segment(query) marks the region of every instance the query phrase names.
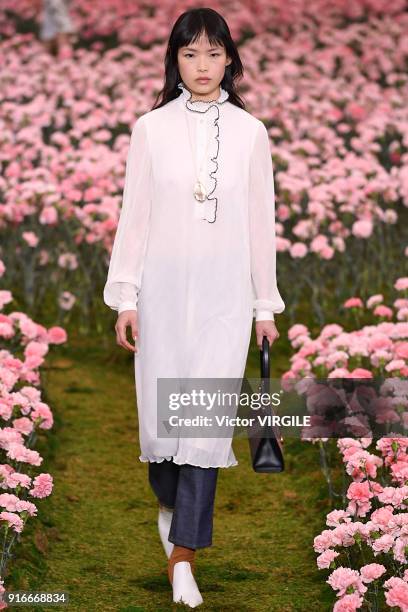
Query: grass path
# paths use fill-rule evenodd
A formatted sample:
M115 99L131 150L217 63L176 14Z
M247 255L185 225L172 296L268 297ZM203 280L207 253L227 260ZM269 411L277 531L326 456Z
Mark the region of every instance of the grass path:
M170 587L167 580L166 560L157 532L155 499L147 481L147 464L139 462L139 454L132 355L117 347L112 337L110 344L71 337L69 344L50 355L45 380L47 399L57 419L46 448L46 460L42 468L54 476L54 493L40 504L39 514L18 546L11 577L13 588L48 591L63 590L69 593L70 605L51 609L86 612L96 611L157 612L188 608L172 604ZM225 612L299 612L311 610L331 610L332 592L316 567L312 541L324 524L324 511L328 510L325 485L320 471L317 447L294 440L286 440L286 472L277 475L255 474L250 466L247 439L234 439L234 448L240 465L219 472L214 521L213 546L197 552L197 579L205 601L198 609ZM256 377L258 352L253 340L247 371L247 377Z

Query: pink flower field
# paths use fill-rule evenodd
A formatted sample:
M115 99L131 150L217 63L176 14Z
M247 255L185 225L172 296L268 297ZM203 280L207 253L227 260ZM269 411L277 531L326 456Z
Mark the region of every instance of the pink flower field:
M263 120L269 131L275 171L279 274L282 279L296 275L296 283L287 299L290 322L297 322L307 304L322 325L329 311L357 290L365 297L374 291L392 290L392 277L403 276L408 252L407 231L408 182L407 159L408 92L407 77L407 14L403 12L404 2L275 2L229 2L224 4L246 71L241 89L249 110ZM65 323L73 317L87 328L93 322L100 331L103 325L99 298L120 209L125 160L132 124L139 115L149 110L162 83L161 60L164 53L168 23L182 9L175 3L154 3L150 6L106 1L101 15L95 3L72 1L72 15L79 33L72 57L56 61L44 51L36 36L35 12L30 2L4 0L0 9L0 47L1 73L0 112L2 167L0 212L3 258L9 270L9 280L20 303L39 313L46 308Z
M366 424L349 401L350 437L330 439L317 427L302 442L319 447L323 481L327 482L331 508L308 544L316 557L316 575L333 590L330 608L336 612L408 611L408 393L408 13L403 0L286 0L229 0L210 4L226 17L246 71L239 88L248 110L264 122L270 138L275 183L278 282L287 308L282 317L281 339L287 350L279 361L282 388L293 389L301 376L300 390L313 410L314 379L384 379L383 395L375 406L388 427L387 435L375 440L366 434ZM76 32L72 49L53 57L39 39L39 3L23 0L2 0L0 7L0 490L0 595L4 593L13 548L54 490L53 475L42 469L43 458L36 446L53 435L53 410L44 399L42 373L53 345L64 345L71 333L101 339L112 335L113 324L101 299L121 207L131 129L139 116L150 110L163 83L163 64L170 24L194 3L71 0L70 9Z

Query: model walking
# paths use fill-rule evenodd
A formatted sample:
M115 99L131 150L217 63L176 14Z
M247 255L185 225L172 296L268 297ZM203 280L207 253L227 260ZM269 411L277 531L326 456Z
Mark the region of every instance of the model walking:
M244 376L254 313L258 347L264 334L271 344L279 336L274 323L274 313L281 313L285 307L276 284L275 215L273 170L267 130L261 121L247 112L236 90L236 79L244 74L241 61L225 20L214 9L200 8L187 11L178 18L171 32L165 59L165 83L152 110L139 117L133 127L127 163L122 209L113 247L104 294L105 304L119 312L115 330L118 344L135 352L135 370L141 454L140 460L148 463L149 482L159 502L158 528L168 558L168 575L173 588L173 599L194 608L203 601L194 576L194 554L196 549L212 545L213 511L218 469L238 465L229 438L157 437L157 378L240 378ZM135 346L125 336L129 325L136 341Z
M55 53L61 59L67 58L72 56L72 49L71 45L72 39L77 32L76 26L72 22L69 12L69 0L36 0L37 8L42 8L40 19L41 23L39 35L49 53Z

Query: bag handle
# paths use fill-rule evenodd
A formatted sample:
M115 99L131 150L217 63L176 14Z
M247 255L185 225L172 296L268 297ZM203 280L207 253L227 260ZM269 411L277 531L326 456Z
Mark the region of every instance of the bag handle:
M259 389L265 392L269 392L270 375L270 347L268 339L266 335L264 335L262 341L262 348L260 351L261 378L261 384ZM277 426L276 430L278 433L279 440L282 445L284 443L284 439L281 433L279 428Z
M270 369L269 348L269 343L268 338L264 334L262 342L262 347L260 351L260 358L261 378L269 380L270 376Z

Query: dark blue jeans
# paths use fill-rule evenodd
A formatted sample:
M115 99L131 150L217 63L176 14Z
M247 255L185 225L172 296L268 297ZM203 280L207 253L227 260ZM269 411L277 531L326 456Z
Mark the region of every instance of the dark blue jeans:
M161 462L149 462L149 482L159 502L163 505L174 510L168 540L174 544L194 549L212 546L213 513L218 472L218 468L204 468L188 464L177 465L171 460L165 460Z

